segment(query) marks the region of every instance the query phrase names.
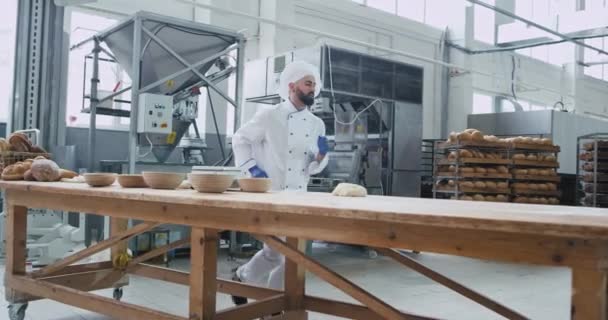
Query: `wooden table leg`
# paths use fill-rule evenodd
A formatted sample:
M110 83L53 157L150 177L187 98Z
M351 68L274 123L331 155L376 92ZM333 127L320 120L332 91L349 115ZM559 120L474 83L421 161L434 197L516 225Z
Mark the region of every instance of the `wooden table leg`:
M572 319L576 320L591 319L605 320L608 319L607 312L607 281L606 272L598 270L591 270L573 269L572 274Z
M15 206L9 203L7 206L7 211L5 223L6 255L5 278L9 278L13 275L24 275L26 272L26 251L27 229L27 207ZM19 293L12 289L7 288L5 292L7 301L14 302L19 300Z
M114 217L110 217L110 236L118 234L127 230L128 228L128 219ZM128 242L127 240L116 245L111 248L111 261L114 261L114 259L118 254L127 252Z
M189 320L211 320L215 317L216 309L216 293L217 259L218 231L213 229L192 228L191 235L191 262L190 281Z
M305 285L305 269L292 260L285 258L285 281L284 285L285 289L286 304L285 313L285 319L294 320L308 320L307 314L304 309ZM286 243L304 253L306 252L306 240L295 238L287 238Z

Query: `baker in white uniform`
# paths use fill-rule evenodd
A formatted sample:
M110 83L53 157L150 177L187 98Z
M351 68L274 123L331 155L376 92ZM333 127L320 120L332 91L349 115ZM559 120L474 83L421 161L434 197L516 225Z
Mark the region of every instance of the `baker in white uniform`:
M285 101L271 108L259 111L250 121L246 123L234 134L232 142L236 165L252 177L269 177L272 181L272 190L305 192L310 176L321 172L327 164L328 143L325 134L325 126L322 120L311 113L308 109L314 102L314 98L320 93L320 77L316 67L305 62L298 61L288 64L280 76L279 95ZM283 289L284 257L264 244L263 250L259 251L249 262L235 270L234 280L279 289ZM236 305L247 303L247 299L242 297L232 297Z

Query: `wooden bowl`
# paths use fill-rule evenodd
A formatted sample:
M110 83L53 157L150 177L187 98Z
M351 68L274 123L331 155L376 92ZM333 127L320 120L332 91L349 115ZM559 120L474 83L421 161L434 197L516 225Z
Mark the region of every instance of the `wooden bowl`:
M271 179L267 178L242 178L237 180L242 191L246 192L263 193L269 191L272 183Z
M89 185L93 187L103 187L112 185L116 180L116 178L117 174L113 173L85 173L84 176L85 182Z
M148 186L145 182L143 176L141 175L132 175L124 174L118 176L118 182L122 187L127 188L147 188Z
M143 178L146 184L150 187L156 189L176 189L180 185L183 180L183 173L155 172L143 172Z
M232 184L235 178L233 174L221 174L211 173L196 172L188 174L188 178L193 188L199 192L206 193L222 193L226 191Z

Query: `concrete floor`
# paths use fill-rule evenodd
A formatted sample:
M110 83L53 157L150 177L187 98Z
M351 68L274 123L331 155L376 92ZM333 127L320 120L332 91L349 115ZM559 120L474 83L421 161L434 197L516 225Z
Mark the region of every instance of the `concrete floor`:
M537 267L496 263L437 254L423 253L413 257L428 266L520 312L532 319L569 319L571 276L569 270L562 268ZM312 256L325 265L378 296L397 308L418 314L448 319L485 320L502 318L494 313L410 270L403 268L384 256L371 260L359 249L341 246L335 252L323 244L316 244ZM188 289L183 286L132 276L130 285L124 289L123 301L153 308L186 317L188 309ZM47 300L31 302L26 313L26 320L105 320L111 318ZM328 284L309 274L307 278L307 294L346 301L355 302ZM218 269L221 277L228 278L231 268L245 261L230 261L223 252ZM217 300L218 309L233 306L229 297L220 293ZM173 261L171 267L182 270L189 270L189 262L186 258ZM313 320L340 319L335 317L312 313L309 318ZM112 289L96 291L99 295L111 297ZM0 319L8 319L7 312L1 311ZM0 294L4 297L4 287L0 287ZM7 306L6 302L2 300L2 306ZM3 277L4 268L0 272Z

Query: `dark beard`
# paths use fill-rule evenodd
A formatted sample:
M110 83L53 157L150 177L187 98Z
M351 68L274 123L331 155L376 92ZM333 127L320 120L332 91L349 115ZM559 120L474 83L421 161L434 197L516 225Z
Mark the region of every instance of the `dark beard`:
M306 94L305 95L302 91L298 90L297 95L298 93L298 98L306 105L309 107L313 105L314 103L314 93Z

